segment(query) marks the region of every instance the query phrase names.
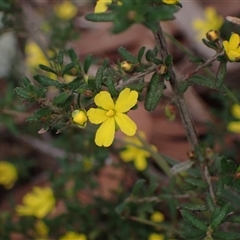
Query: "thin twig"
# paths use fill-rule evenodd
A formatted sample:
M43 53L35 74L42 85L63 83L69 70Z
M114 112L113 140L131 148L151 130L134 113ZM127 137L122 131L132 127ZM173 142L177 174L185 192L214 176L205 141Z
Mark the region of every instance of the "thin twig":
M169 81L171 85L174 95L174 99L177 106L178 107L183 124L188 140L188 141L191 146L192 150L195 150L197 146L198 148L199 146L199 141L197 133L193 122L189 112L187 108L185 100L183 94L179 94L177 91L178 85L178 81L173 70L173 66L171 64L169 67L170 80ZM169 55L166 40L165 38L160 23L158 29L154 34L154 35L160 55L163 60L164 61ZM212 184L211 179L207 165L204 163L200 163L200 167L202 174L203 178L204 178L208 185L210 195L213 200L213 202L217 202L215 200L215 196ZM216 59L216 55L204 64L199 66L195 71L201 69L204 65L204 67Z

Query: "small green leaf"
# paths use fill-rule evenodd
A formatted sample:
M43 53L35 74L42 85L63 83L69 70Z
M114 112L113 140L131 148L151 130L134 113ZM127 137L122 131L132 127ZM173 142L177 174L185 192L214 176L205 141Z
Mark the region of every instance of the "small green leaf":
M125 202L121 203L121 204L117 206L115 210L117 214L121 215L124 210L126 207L127 206L127 202Z
M104 67L102 66L100 66L97 71L95 79L95 84L97 91L100 91L101 90L103 77Z
M31 84L32 86L32 84L28 78L24 76L25 77L22 77L21 81L26 89L28 89Z
M48 108L42 108L37 110L36 110L33 115L28 117L27 120L29 122L35 122L41 120L41 118L49 116L52 112L52 110Z
M215 231L212 235L213 238L214 236L214 239L225 240L239 240L240 238L240 233L227 232L217 231L216 233Z
M132 90L134 90L140 92L143 90L146 85L146 83L144 82L138 82L140 83L135 83L129 84L126 86Z
M78 57L76 53L73 49L69 49L68 52L69 55L72 62L74 62L78 61Z
M162 76L155 72L152 77L148 85L145 102L144 105L146 110L149 111L153 111L157 106L163 94L164 89L165 85L164 84L164 80Z
M152 60L155 56L153 53L153 51L149 49L149 51L148 49L145 56L147 61L149 62L153 61Z
M38 65L38 66L40 69L45 71L48 72L55 73L53 74L58 75L56 71L49 67L41 64Z
M138 62L141 62L142 58L146 48L144 45L142 48L141 46L141 48L138 52L137 58Z
M184 82L180 82L177 89L177 93L179 94L183 94L188 88L191 84L189 81L182 81Z
M118 50L119 54L126 60L133 64L137 64L138 62L137 58L134 56L128 51L124 48L122 47L121 46Z
M173 59L172 55L168 55L166 59L165 60L164 64L167 66L170 66L172 63Z
M181 214L184 219L190 223L190 224L198 229L206 232L207 230L207 225L201 220L197 218L187 210L183 209L182 211L181 209Z
M231 203L226 203L222 208L221 207L219 211L217 208L217 212L216 214L213 212L211 223L212 230L213 228L215 231L226 217L229 212L229 211L231 207Z
M84 61L84 65L83 68L85 73L87 74L88 71L91 65L93 60L93 57L90 53L89 55L87 55Z
M62 84L57 81L45 76L39 75L34 75L33 78L41 85L45 87L54 86L58 88L62 86Z
M72 62L68 64L67 64L64 68L62 72L62 76L63 76L69 71L73 68L74 68L75 64L76 63Z
M132 194L132 195L136 195L141 191L144 189L144 185L146 181L145 179L139 179L135 184L133 187Z
M191 229L189 230L184 231L181 233L181 237L186 240L190 240L195 239L193 240L197 239L201 239L202 240L206 235L206 233L204 231L196 229Z
M77 89L81 88L83 85L86 85L82 78L78 77L74 79L74 80L67 84L67 88L70 90Z
M115 13L113 12L106 12L102 13L90 13L85 15L85 19L90 21L97 22L110 22L114 20Z
M206 182L201 179L193 178L188 177L188 178L183 179L188 183L197 187L202 188L206 188L207 186Z
M26 100L32 99L32 94L28 91L25 89L21 87L16 87L14 90L17 95L22 98Z
M54 97L53 101L53 105L57 106L61 106L63 104L69 99L71 95L67 92L64 92L60 94L59 95Z
M226 75L227 69L227 62L220 62L217 73L216 78L216 87L219 88L221 87L224 81Z
M217 51L218 49L218 47L217 47L216 43L209 41L206 39L202 39L203 43L208 47Z
M64 55L64 51L61 49L58 54L56 58L57 64L58 62L61 66L63 63Z
M211 212L213 212L215 208L213 200L209 193L206 193L206 201L208 208Z
M227 159L224 157L222 157L220 161L220 168L219 170L221 175L228 175L233 174L237 171L237 167L236 163L232 160L231 159Z
M108 77L107 80L107 82L106 83L110 94L113 98L117 97L117 92L114 84L113 79Z
M190 82L196 84L201 85L208 88L216 89L216 87L214 79L209 78L199 75L195 75L191 77L187 80Z

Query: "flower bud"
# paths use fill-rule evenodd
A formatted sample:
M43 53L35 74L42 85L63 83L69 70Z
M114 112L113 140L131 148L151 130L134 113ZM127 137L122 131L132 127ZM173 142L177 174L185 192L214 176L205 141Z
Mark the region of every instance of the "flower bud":
M134 67L133 64L127 61L122 61L121 64L121 69L122 69L126 72L131 72L129 71L133 70Z
M160 75L164 75L166 72L167 74L168 68L166 65L162 64L161 63L158 67L157 73L158 72Z
M82 128L86 127L87 121L87 116L85 110L80 109L78 110L74 110L72 113L73 122L78 125L78 126Z
M165 106L164 113L166 117L169 121L174 121L176 117L176 109L175 105L171 104L168 104Z
M206 38L211 42L218 42L220 38L220 34L219 31L215 30L211 30L206 33Z

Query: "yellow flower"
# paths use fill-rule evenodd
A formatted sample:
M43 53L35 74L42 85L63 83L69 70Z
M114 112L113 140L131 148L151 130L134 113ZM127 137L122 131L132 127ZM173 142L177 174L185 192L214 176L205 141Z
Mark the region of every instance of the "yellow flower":
M161 1L167 4L175 4L179 2L179 0L163 0Z
M137 126L126 114L137 102L138 95L138 91L131 91L128 87L120 93L118 98L114 104L114 102L109 92L105 91L102 91L96 95L94 99L95 103L99 108L90 108L87 113L90 122L94 124L102 124L99 128L96 133L95 140L96 145L101 146L107 147L111 145L114 139L116 128L116 123L120 130L124 133L129 136L133 136L136 132Z
M148 240L164 240L165 238L163 234L151 233L148 238Z
M161 223L159 222L163 222L165 218L163 214L164 213L158 212L160 211L155 211L151 216L151 221Z
M37 236L37 240L43 239L47 239L49 231L48 227L46 225L43 221L40 220L36 222L35 227L35 231Z
M136 137L132 137L130 138L126 138L127 143L126 148L126 149L121 152L120 155L120 156L125 162L134 161L135 168L140 171L142 171L147 168L147 163L146 158L151 156L151 154L142 147L144 147L141 141ZM139 132L139 136L140 135L142 139L145 139L146 138L143 132ZM156 151L156 147L154 146L152 146L153 150Z
M224 20L223 17L218 15L215 8L211 7L207 7L204 12L205 18L204 20L199 18L194 20L192 24L193 28L198 32L197 39L201 39L204 38L207 32L212 29L213 30L219 30L222 25Z
M238 34L234 33L231 36L229 41L223 41L223 44L225 52L227 56L230 61L236 61L240 60L240 36Z
M18 177L18 175L16 167L12 164L6 161L0 161L0 184L2 185L7 189L11 189L15 183Z
M65 20L69 20L73 18L77 15L78 10L76 6L70 1L68 0L66 0L60 3L55 5L54 8L54 12L58 18Z
M240 109L240 105L236 104L234 104L231 109L232 114L235 118L239 119L239 121L233 121L228 123L227 128L229 131L237 133L240 133Z
M87 238L85 234L80 234L73 232L68 232L58 240L87 240Z
M78 124L79 127L84 128L86 126L87 122L87 116L85 111L80 109L78 110L74 110L72 113L73 122L77 124Z
M49 187L42 188L38 187L34 187L32 191L32 192L27 193L23 198L23 205L17 205L16 207L16 211L18 215L23 216L34 216L40 219L44 218L46 215L52 211L55 205L56 200L55 200L52 189Z

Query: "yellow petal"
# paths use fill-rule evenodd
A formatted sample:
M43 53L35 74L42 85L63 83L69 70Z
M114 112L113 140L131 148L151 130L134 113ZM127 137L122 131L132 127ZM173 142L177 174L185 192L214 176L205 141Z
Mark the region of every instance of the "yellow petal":
M234 104L231 109L231 112L233 116L239 119L240 119L240 105L236 104Z
M141 152L135 157L134 164L136 169L140 171L142 171L146 169L147 167L147 162L145 156L141 154Z
M111 145L114 139L115 131L115 122L113 117L108 117L108 119L104 122L103 122L99 128L96 133L95 140L96 145L101 146L107 147Z
M134 121L133 121L125 114L120 113L116 113L115 117L114 117L117 124L122 132L129 136L133 136L136 133L137 127Z
M94 10L95 13L101 13L106 11L108 7L108 5L113 1L111 0L98 0Z
M108 116L106 115L107 111L101 109L91 108L90 108L87 113L87 115L89 119L90 122L94 124L99 124L107 120Z
M94 99L95 104L100 107L106 110L113 109L114 107L114 103L112 98L111 97L110 93L106 91L102 91L96 95Z
M239 35L234 33L233 33L230 38L229 43L229 49L232 50L236 50L238 48L239 44Z
M128 162L133 161L135 159L136 155L136 148L131 147L133 146L128 146L130 147L126 147L128 148L124 150L125 151L120 152L120 156L123 161Z
M120 93L115 105L115 111L123 113L128 111L137 103L138 93L137 91L132 91L128 88L126 88Z
M227 126L227 129L232 132L236 133L240 133L240 122L238 121L234 121L230 122Z
M223 44L222 42L225 52L227 53L229 50L229 42L225 40L224 42L223 40Z

